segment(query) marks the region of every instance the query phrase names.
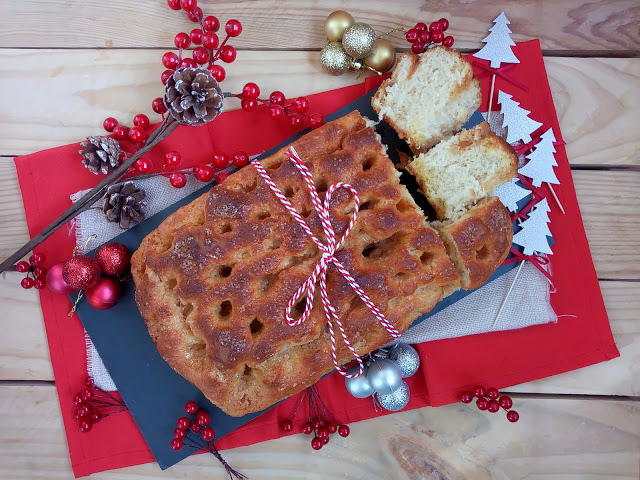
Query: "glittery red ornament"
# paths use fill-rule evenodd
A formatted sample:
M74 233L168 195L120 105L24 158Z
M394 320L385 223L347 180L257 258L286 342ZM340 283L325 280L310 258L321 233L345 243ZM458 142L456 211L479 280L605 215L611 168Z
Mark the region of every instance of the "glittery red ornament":
M100 277L94 285L86 290L85 295L88 302L93 308L104 310L109 309L116 305L120 299L121 295L121 291L120 286L117 280L107 277Z
M131 253L125 245L117 242L110 242L101 246L96 253L96 259L103 273L107 275L121 275L125 273L129 270L130 266Z
M63 278L62 273L64 265L63 263L59 263L50 268L47 273L46 280L48 289L55 293L63 295L68 295L76 291L76 290L68 285Z
M62 272L62 276L64 280L68 285L76 290L85 290L95 284L99 277L100 273L100 267L97 261L93 258L86 255L75 255L65 262Z

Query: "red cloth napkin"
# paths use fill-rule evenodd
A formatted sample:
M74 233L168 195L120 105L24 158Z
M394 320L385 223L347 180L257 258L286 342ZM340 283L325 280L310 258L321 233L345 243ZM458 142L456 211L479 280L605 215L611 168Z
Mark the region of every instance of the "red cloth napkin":
M412 394L408 409L456 402L460 393L478 383L502 388L571 370L619 356L612 336L578 207L565 148L559 145L555 156L559 166L555 170L561 184L555 189L567 213L562 215L551 200L550 227L556 241L551 261L556 291L550 298L554 309L561 317L556 324L547 324L514 331L499 332L431 342L416 346L423 360L423 369L409 380ZM127 413L112 416L98 424L88 433L80 433L73 416L72 398L83 387L86 374L84 332L78 319L66 316L70 306L68 299L45 290L40 294L51 357L74 474L78 477L101 471L154 461L132 419ZM288 138L292 133L286 123L270 121L264 111L247 113L240 110L223 114L211 124L197 128L181 127L147 156L157 165L162 165L161 156L174 148L181 152L184 166L207 162L216 150L232 153L240 149L252 154L259 153ZM30 234L34 236L70 205L69 194L96 184L96 177L81 167L77 143L21 157L15 159ZM498 89L508 92L543 125L537 134L552 126L558 140L561 136L538 40L518 44L513 50L521 62L509 70L509 75L528 86L528 93L498 76L496 80L496 99ZM216 443L221 449L252 444L284 435L277 424L290 417L299 398L294 396ZM343 422L350 423L384 414L375 412L369 399L355 399L345 391L343 378L332 374L319 383L320 392L334 415ZM381 77L370 77L362 84L309 96L314 110L325 116L379 85ZM47 267L67 259L76 245L72 229L64 227L35 250L47 253ZM491 77L483 69L475 69L483 85L482 111L486 108ZM293 433L298 433L305 414L303 407ZM49 169L52 162L59 168Z

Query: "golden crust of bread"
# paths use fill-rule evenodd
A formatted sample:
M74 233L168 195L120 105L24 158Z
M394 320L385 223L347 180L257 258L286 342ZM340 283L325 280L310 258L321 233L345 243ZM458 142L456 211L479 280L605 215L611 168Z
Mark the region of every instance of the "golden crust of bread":
M298 327L288 326L283 315L289 299L310 274L320 255L319 251L251 166L246 166L190 204L177 210L144 239L132 259L132 272L136 287L136 302L163 359L230 416L259 411L306 388L333 369L328 330L318 292L310 318ZM361 208L356 225L336 256L395 327L402 333L419 315L429 310L460 281L438 233L426 224L424 216L407 191L373 131L356 111L307 134L292 144L311 171L322 198L330 185L339 181L349 182L360 194ZM390 341L390 336L332 266L327 281L332 303L343 320L347 334L359 354L365 354ZM286 157L284 149L260 162L319 238L323 237L318 215L312 209L310 195L299 172ZM354 205L345 190L337 190L332 201L333 224L339 237L344 232ZM337 334L339 362L350 361L350 354ZM301 313L303 306L301 302L293 312Z
M440 227L434 222L446 246L448 254L453 260L461 279L462 287L466 289L473 289L477 288L486 282L496 269L506 258L512 245L513 234L511 218L508 211L497 197L492 197L481 200L478 205L470 209L460 218L454 222Z

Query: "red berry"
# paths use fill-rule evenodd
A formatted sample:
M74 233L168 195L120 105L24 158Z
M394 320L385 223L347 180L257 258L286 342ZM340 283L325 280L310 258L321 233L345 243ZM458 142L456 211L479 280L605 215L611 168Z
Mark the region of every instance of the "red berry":
M279 91L275 91L270 94L269 101L270 103L279 105L283 105L285 101L285 97L283 93Z
M208 32L217 32L219 28L220 24L218 19L214 16L207 16L203 21L204 30Z
M249 163L249 157L247 153L243 151L239 151L239 152L234 153L233 158L232 160L234 165L239 168L241 168L245 166Z
M80 394L83 399L83 400L88 401L94 396L92 390L88 389L85 389L81 391Z
M279 119L283 118L285 111L284 113L284 108L280 105L271 105L268 109L269 114L272 119L275 120L279 120Z
M195 433L200 433L202 427L200 426L196 423L192 423L189 427L190 430Z
M229 159L227 155L225 153L221 152L215 152L212 158L212 162L213 166L217 169L221 169L226 168L229 164Z
M319 127L323 125L324 124L324 120L322 116L318 113L314 113L309 116L309 124L310 128L314 129Z
M210 56L209 51L205 48L201 46L195 48L192 53L195 62L201 65L206 63L209 60Z
M323 438L322 437L322 441L323 445L325 445L329 443L330 437L328 436Z
M180 173L172 173L169 178L170 179L170 183L173 187L178 188L183 188L186 184L186 177L184 174Z
M29 289L33 287L34 285L34 280L29 277L26 277L22 279L21 284L22 288L27 289Z
M411 51L415 54L419 54L423 52L424 48L424 44L423 44L419 42L414 42L411 47Z
M444 38L444 34L440 31L436 31L431 33L431 38L434 43L439 43L443 42Z
M43 278L37 278L34 282L34 287L39 290L42 289L44 289L46 286L46 280Z
M183 430L179 428L175 428L177 429L174 429L174 438L182 439L183 438L186 436L186 430Z
M91 411L90 417L89 417L93 423L96 423L100 421L103 417L102 413L98 411L93 411L92 413Z
M224 68L222 66L218 65L210 65L208 68L212 75L218 82L222 82L225 78L226 76L226 72Z
M258 103L256 100L252 99L242 99L241 104L242 109L248 112L254 111L258 107Z
M165 85L169 78L174 74L175 70L171 70L167 69L161 74L161 81L163 85Z
M291 432L293 428L293 424L291 420L287 420L281 423L281 429L285 432Z
M171 9L175 10L179 10L181 9L180 2L179 0L167 0L168 5Z
M122 125L118 125L114 128L113 132L113 136L118 140L124 140L128 138L128 129L126 126Z
M75 396L73 400L73 404L75 407L79 407L85 403L80 394L79 394Z
M113 132L113 129L118 125L118 121L114 118L112 117L108 117L104 120L103 125L104 129L108 132Z
M185 404L184 410L185 408L186 413L191 414L195 414L198 410L198 404L194 401L190 401ZM176 152L169 152L172 153L178 153Z
M310 434L313 430L313 428L311 424L308 423L303 426L302 431L305 434Z
M308 98L306 97L299 97L297 98L296 98L293 104L295 110L300 113L304 113L308 111L310 107L310 102Z
M473 396L478 398L483 397L484 397L485 393L485 391L484 387L480 385L475 385L472 390Z
M406 40L410 43L412 43L418 40L420 31L414 28L408 30L405 36Z
M420 22L416 24L414 28L419 31L426 30L427 30L427 27L425 23L421 22Z
M217 184L219 184L223 182L230 174L227 172L220 172L216 174L215 174L214 178Z
M152 107L153 111L159 114L162 114L166 112L167 108L164 103L163 99L160 97L156 97L152 102Z
M197 4L197 0L180 0L180 5L182 9L186 11L190 11L196 8Z
M259 97L260 91L258 85L252 82L248 82L250 83L245 84L243 88L242 94L244 98L249 99L256 99Z
M172 449L176 451L180 450L184 445L184 444L183 440L178 438L174 438L171 442L170 444Z
M181 67L197 68L197 64L194 59L187 57L182 59L179 65Z
M209 427L205 427L202 431L201 433L202 437L205 441L209 441L213 439L215 436L215 432L213 428Z
M489 403L489 402L486 398L482 397L477 399L476 404L479 410L487 410Z
M197 28L193 29L192 29L189 35L193 44L199 45L202 43L203 37L203 33L202 29Z
M168 166L176 166L180 163L181 159L181 156L179 152L175 151L171 151L164 154L164 163ZM195 413L195 409L194 412L187 412L190 413ZM197 409L197 404L196 406L196 411Z
M329 436L329 430L327 427L323 426L317 430L317 436L322 439Z
M346 425L339 425L338 430L338 434L343 437L347 437L350 433L350 430L348 426Z
M129 129L128 136L130 140L136 143L138 143L145 139L145 134L144 129L138 126L136 126Z
M193 22L199 22L203 15L203 11L200 7L196 6L194 9L188 12L188 18Z
M202 38L202 43L205 48L212 50L218 47L219 43L219 39L217 35L214 33L205 33Z
M214 175L214 171L212 167L208 165L203 165L205 166L198 167L196 171L196 178L201 181L204 182L209 182L213 179Z
M34 266L35 266L43 264L46 259L45 255L41 253L35 253L29 257L29 263Z
M242 31L242 26L241 24L238 20L232 19L226 22L225 29L226 33L231 37L236 37L240 35Z
M170 69L175 69L179 63L179 59L177 55L173 52L167 52L163 54L162 59L162 63L165 68Z
M174 43L176 47L181 49L185 49L189 47L191 43L191 39L189 35L183 32L179 32L174 38Z
M517 411L513 410L507 412L507 417L508 421L514 423L518 421L519 419L519 415Z
M488 406L487 410L492 413L495 413L499 411L500 409L499 403L495 400L491 400L488 402Z
M449 48L453 46L454 42L454 38L451 36L446 36L443 41L442 43L444 46Z
M442 33L443 32L447 30L449 26L449 21L445 18L441 18L438 22L440 25Z
M466 404L471 403L471 402L473 398L472 394L468 392L463 392L460 396L460 400L461 402Z
M319 418L315 418L312 420L312 424L315 431L316 430L321 426L320 420Z
M419 38L419 42L424 44L428 43L431 39L431 35L429 31L425 30L424 31L420 31Z
M289 116L289 124L291 128L296 129L302 129L304 126L304 117L298 113L294 113Z
M148 128L150 124L150 121L147 115L143 114L137 114L133 119L133 124L137 127L144 129Z
M503 396L499 398L499 406L506 410L510 409L513 405L513 401L512 400L509 396L503 395Z
M323 444L321 439L317 437L314 437L311 441L311 445L314 450L319 450L322 448Z
M177 420L177 424L176 424L178 429L185 430L189 427L190 423L191 423L187 417L181 417Z
M208 412L204 410L198 410L196 414L196 420L199 426L205 426L209 424L211 420L211 418Z
M499 393L498 389L494 387L490 387L492 388L488 388L485 393L485 396L491 400L495 400L496 399L500 396Z
M327 429L328 428L330 434L336 433L338 427L335 423L331 422L327 425Z
M229 63L233 62L236 58L236 51L232 46L226 45L224 47L220 48L219 52L221 60L225 62L225 63Z
M91 430L93 423L90 419L84 419L86 420L81 420L79 423L79 430L84 433L85 433Z
M21 273L25 273L29 271L30 267L29 263L28 263L25 261L21 261L16 264L16 270Z
M429 31L432 33L437 31L441 31L441 26L439 22L437 21L433 21L429 26Z
M146 159L144 158L140 158L134 163L134 167L138 172L143 173L147 173L151 170L152 166L150 162Z

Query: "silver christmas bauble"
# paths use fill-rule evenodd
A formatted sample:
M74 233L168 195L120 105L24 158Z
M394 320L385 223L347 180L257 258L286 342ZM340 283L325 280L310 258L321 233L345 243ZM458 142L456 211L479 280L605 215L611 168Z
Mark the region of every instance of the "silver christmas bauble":
M391 349L389 353L389 358L397 363L402 373L402 378L406 378L415 374L418 370L420 366L420 358L416 350L408 344L403 344L401 343Z
M340 42L330 42L321 50L320 59L321 65L325 72L329 73L331 75L338 76L348 71L352 66L353 60L346 52Z
M408 404L410 396L410 390L408 384L404 381L402 381L401 386L392 393L385 395L377 393L376 395L381 406L387 410L394 412L403 409Z
M373 390L380 394L386 395L391 393L398 389L403 381L402 380L402 374L399 366L394 361L387 359L378 359L369 365L367 372L367 379Z
M342 45L347 53L352 57L356 59L360 59L366 57L372 52L376 39L375 31L368 25L362 22L356 22L345 30L342 39Z
M371 396L374 392L367 378L367 367L365 367L363 373L356 377L352 378L345 378L345 385L350 394L357 398L365 398ZM348 370L348 374L357 374L359 370L359 365L357 365Z

